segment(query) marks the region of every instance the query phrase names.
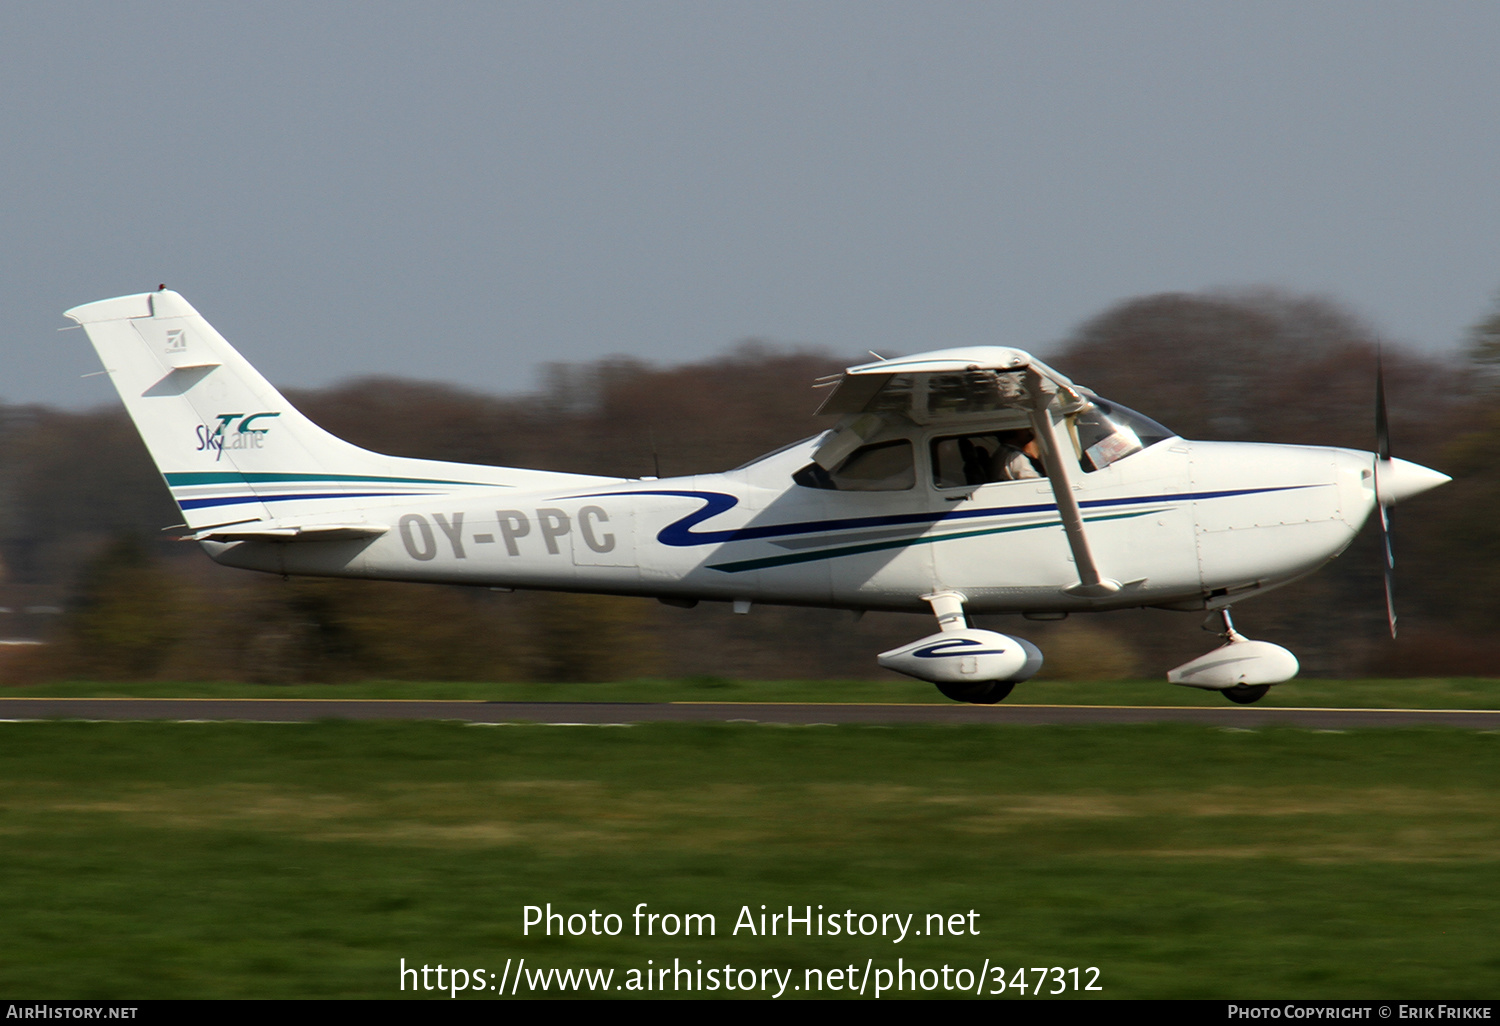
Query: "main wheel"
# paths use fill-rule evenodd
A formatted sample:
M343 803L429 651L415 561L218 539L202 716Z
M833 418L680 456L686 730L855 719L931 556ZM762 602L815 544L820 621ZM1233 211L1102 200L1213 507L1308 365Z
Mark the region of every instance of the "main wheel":
M1267 694L1270 688L1268 684L1256 685L1239 684L1221 691L1224 696L1236 704L1249 704L1257 702Z
M969 683L940 683L936 685L940 692L952 700L974 704L995 704L1009 695L1015 686L1013 682L982 681Z

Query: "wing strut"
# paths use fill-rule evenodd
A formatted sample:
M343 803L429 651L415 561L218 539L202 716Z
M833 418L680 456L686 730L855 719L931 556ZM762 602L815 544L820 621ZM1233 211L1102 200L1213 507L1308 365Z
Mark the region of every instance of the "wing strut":
M1063 589L1067 594L1089 598L1110 596L1120 590L1121 582L1101 576L1094 559L1067 469L1067 461L1061 458L1060 447L1050 411L1052 394L1044 390L1042 375L1033 367L1028 366L1026 373L1027 390L1031 398L1028 413L1079 575L1079 583Z

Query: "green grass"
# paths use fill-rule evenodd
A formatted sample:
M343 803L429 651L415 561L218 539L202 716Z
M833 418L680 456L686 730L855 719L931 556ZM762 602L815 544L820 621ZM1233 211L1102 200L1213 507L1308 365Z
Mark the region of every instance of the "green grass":
M218 682L156 682L124 683L76 681L0 689L0 697L46 696L65 697L404 698L518 701L637 701L886 702L911 703L946 702L931 685L909 680L857 681L743 681L712 678L556 684L375 681L341 684L264 685ZM1500 709L1500 680L1480 678L1337 680L1297 679L1272 689L1260 705L1279 706ZM1035 681L1019 684L1007 703L1116 705L1217 706L1228 704L1219 694L1167 684L1161 680L1104 682Z
M397 997L399 962L495 970L524 956L531 967L640 969L665 962L802 970L850 965L938 967L1099 966L1105 997L1493 997L1500 988L1500 734L1431 729L1348 732L1232 731L1173 725L1071 728L937 727L784 727L665 724L618 728L339 722L292 724L0 723L0 991L23 997ZM731 936L741 905L865 912L978 913L979 936L886 938ZM548 903L566 912L650 910L715 914L719 933L709 938L522 936L522 906Z

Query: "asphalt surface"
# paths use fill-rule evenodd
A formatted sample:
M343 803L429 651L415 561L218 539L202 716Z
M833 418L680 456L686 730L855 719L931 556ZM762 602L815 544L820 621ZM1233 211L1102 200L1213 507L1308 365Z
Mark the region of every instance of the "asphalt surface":
M0 721L43 719L292 722L328 720L439 720L478 723L615 724L658 722L718 722L798 725L833 724L1120 724L1169 722L1231 727L1291 726L1322 730L1437 725L1479 730L1500 730L1500 710L1333 709L1328 708L1111 706L917 704L673 702L669 703L593 702L531 702L326 699L0 698Z

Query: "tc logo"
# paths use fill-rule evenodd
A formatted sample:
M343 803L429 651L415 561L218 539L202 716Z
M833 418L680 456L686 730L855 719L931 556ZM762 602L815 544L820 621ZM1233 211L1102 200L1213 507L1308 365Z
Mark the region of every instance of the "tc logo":
M255 426L257 421L281 416L279 412L261 412L247 415L239 413L219 414L217 426L200 425L196 427L197 451L215 451L215 462L222 459L225 450L261 449L270 426Z

